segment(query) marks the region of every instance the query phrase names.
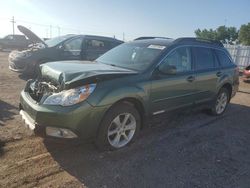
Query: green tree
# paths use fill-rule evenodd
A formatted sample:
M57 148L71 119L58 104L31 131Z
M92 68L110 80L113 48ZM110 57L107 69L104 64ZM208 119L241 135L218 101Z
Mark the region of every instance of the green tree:
M200 38L207 39L215 40L216 38L216 32L214 30L210 29L211 30L204 29L202 30L198 29L196 30L195 31L196 37Z
M239 40L241 44L246 45L250 45L250 23L246 24L245 24L240 27L239 36Z
M196 37L201 38L213 40L218 40L222 42L223 43L225 43L234 44L232 43L237 42L238 34L237 28L233 27L219 26L216 30L210 29L209 30L205 29L201 30L199 29L195 30L195 33Z

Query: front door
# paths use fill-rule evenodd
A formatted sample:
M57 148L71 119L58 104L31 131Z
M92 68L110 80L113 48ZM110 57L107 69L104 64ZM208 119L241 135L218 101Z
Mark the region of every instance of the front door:
M61 59L64 60L78 60L82 59L82 41L83 41L82 37L78 37L80 38L74 38L65 42L62 47L61 50L62 50L61 53Z
M194 87L195 79L191 58L191 53L189 47L179 47L171 52L161 63L153 75L152 79L151 94L151 108L152 114L156 114L186 106L193 104L194 103L195 85ZM166 74L160 71L164 69L164 66L175 67L175 73L171 74Z

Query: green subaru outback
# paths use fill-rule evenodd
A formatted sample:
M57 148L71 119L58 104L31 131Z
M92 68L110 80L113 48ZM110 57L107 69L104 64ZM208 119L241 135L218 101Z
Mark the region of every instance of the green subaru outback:
M217 115L223 114L229 101L236 93L239 84L237 67L233 62L229 54L220 42L189 38L172 39L147 37L146 39L142 38L121 45L109 51L94 61L72 61L47 63L40 66L40 77L35 80L29 80L21 93L20 104L20 113L26 124L37 133L47 136L63 138L77 138L94 139L97 146L104 149L116 149L121 148L133 142L143 125L143 118L184 107L205 104L210 108L212 114Z

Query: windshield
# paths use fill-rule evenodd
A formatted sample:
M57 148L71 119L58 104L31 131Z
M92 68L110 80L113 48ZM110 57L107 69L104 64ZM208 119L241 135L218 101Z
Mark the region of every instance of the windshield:
M64 35L66 36L61 36L50 39L45 41L45 43L46 43L48 47L51 47L55 46L61 42L75 35Z
M124 44L117 46L119 47L114 48L103 55L97 59L95 60L98 62L115 66L131 69L137 70L138 71L142 71L149 67L151 64L159 55L166 46L158 45L145 44L135 43L137 44L130 43L126 43Z

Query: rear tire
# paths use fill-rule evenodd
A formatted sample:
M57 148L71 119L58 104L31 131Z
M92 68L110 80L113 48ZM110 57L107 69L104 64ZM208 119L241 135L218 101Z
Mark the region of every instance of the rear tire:
M226 109L230 99L230 95L228 89L224 87L222 88L221 88L215 100L212 108L211 109L211 114L216 116L221 115L225 112Z
M129 103L118 103L110 109L104 117L101 124L97 134L96 143L95 141L97 148L103 151L104 150L114 150L122 148L132 143L135 139L140 129L141 123L141 119L140 115L133 105Z

